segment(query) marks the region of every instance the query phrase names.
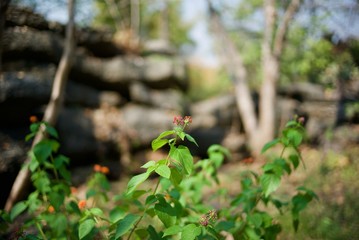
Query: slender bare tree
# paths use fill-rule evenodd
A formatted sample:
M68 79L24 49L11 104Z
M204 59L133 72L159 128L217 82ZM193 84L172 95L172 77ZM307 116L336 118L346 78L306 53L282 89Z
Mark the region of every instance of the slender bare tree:
M255 110L255 105L252 99L247 79L247 72L242 60L241 54L231 39L222 22L219 14L214 8L210 0L208 0L210 13L211 25L219 44L222 48L221 54L228 72L230 75L234 85L237 105L249 142L250 147L253 155L258 155L263 145L274 137L275 133L276 88L279 77L280 63L280 58L282 54L286 36L288 31L289 24L298 9L300 4L300 0L291 0L285 12L282 22L278 24L277 19L276 0L264 0L263 4L265 19L265 23L262 44L262 59L261 64L263 73L263 77L260 91L259 114L257 117Z
M64 46L64 50L57 70L55 76L52 89L50 100L46 108L44 115L43 120L51 125L55 124L59 114L59 112L63 104L64 92L70 69L72 65L73 55L75 43L74 33L75 25L74 20L75 10L75 0L68 0L68 11L69 17L66 32L66 37ZM23 198L29 187L30 183L30 173L28 169L23 169L25 170L20 170L16 178L9 196L6 203L5 208L6 211L10 211L12 207L15 203ZM40 130L36 136L32 144L32 148L38 143L46 137L46 136L43 130ZM27 159L24 163L28 163L31 159Z

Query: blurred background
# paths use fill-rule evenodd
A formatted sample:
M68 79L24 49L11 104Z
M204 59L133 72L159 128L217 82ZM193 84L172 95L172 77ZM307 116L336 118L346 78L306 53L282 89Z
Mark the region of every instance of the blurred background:
M199 144L199 148L189 145L193 154L199 158L206 157L207 148L212 144L221 144L230 150L232 157L226 161L221 173L224 187L230 187L239 177L239 172L248 168L258 169L264 160L258 155L263 145L277 136L287 121L303 116L307 135L302 151L307 167L285 181L285 192L294 191L296 184L303 182L317 193L320 199L304 213L300 232L294 235L288 215L280 219L287 224L281 239L359 239L359 182L357 176L359 169L359 0L280 0L276 1L242 0L77 0L75 7L75 47L64 93L64 100L55 124L60 136L60 152L71 158L71 168L74 186L80 186L92 170L93 164L99 163L110 168L110 180L117 181L139 172L139 167L149 160L160 159L165 152L151 152L150 143L159 133L173 127L173 116L191 115L193 122L188 130ZM67 0L3 0L1 4L0 51L0 182L4 184L0 197L0 208L3 208L11 187L31 145L23 139L29 133L30 117L35 116L41 120L51 95L55 74L65 46L66 25L68 21Z

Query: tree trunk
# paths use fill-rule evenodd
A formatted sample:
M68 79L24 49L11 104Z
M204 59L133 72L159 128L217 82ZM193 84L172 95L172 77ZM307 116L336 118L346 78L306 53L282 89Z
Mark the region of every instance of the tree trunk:
M220 41L220 45L223 46L222 55L226 67L233 80L237 104L249 143L250 150L254 156L258 156L264 144L274 138L276 125L275 122L276 92L276 88L279 77L280 65L280 59L289 23L299 6L300 0L292 0L289 5L284 15L283 21L275 34L276 18L276 11L275 0L265 0L264 4L265 20L264 35L262 43L262 61L263 79L260 91L259 112L259 119L256 115L254 105L247 82L247 73L240 55L233 42L229 37L222 24L218 14L212 7L210 0L207 1L210 9L211 19L211 24L215 32L216 36Z
M211 25L216 36L217 36L219 45L222 46L221 53L224 64L225 65L235 87L235 92L237 107L241 117L247 136L251 142L254 138L257 126L257 118L255 112L255 105L253 100L251 94L247 81L247 72L242 60L240 53L237 50L235 45L228 35L223 26L219 17L219 15L212 6L210 2L208 1L210 9Z
M45 111L43 121L47 122L51 125L54 125L56 121L61 107L63 102L64 92L68 76L72 63L72 58L74 47L74 10L75 0L69 0L68 4L69 18L67 27L66 32L66 38L63 56L60 61L60 63L56 73L52 90L50 101ZM5 206L5 211L10 211L15 203L23 198L29 187L30 183L30 173L28 169L24 170L21 170L16 178L9 196ZM40 130L33 141L32 148L39 142L46 137L43 131ZM27 159L25 164L31 160Z
M265 24L265 30L262 45L262 58L263 82L261 86L259 108L260 115L259 126L260 137L256 138L258 141L256 145L261 146L270 141L275 137L275 132L277 125L275 121L276 119L275 111L276 107L277 83L279 79L280 65L280 58L282 54L285 38L288 31L289 22L291 21L299 6L300 0L292 0L285 13L281 24L274 35L276 21L276 17L275 0L264 0ZM273 34L275 39L273 40Z
M256 138L257 140L256 144L259 148L255 150L260 152L260 148L262 146L267 142L273 139L275 130L275 112L276 90L276 83L279 76L278 59L275 58L272 53L272 40L276 18L275 0L264 0L264 10L265 18L264 35L262 43L262 72L263 70L262 83L260 92L259 113L260 114L259 127L260 137Z

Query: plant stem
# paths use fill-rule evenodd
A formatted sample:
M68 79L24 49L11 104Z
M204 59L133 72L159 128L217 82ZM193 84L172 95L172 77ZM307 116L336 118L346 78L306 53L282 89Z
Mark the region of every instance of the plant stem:
M36 221L36 226L38 229L41 235L43 240L47 240L47 238L42 229L39 223Z
M56 180L59 181L59 177L57 172L57 168L56 170L54 160L52 155L52 153L50 156L51 162L53 166L53 170Z
M145 214L148 209L149 205L147 205L144 210L143 213L139 219L135 224L130 233L127 239L127 240L131 240L130 239L133 233L136 229L137 227L144 217ZM152 195L155 195L158 189L160 181L160 177L159 176L157 183L153 192Z
M280 158L282 158L286 149L286 147L283 147L282 151L280 155Z

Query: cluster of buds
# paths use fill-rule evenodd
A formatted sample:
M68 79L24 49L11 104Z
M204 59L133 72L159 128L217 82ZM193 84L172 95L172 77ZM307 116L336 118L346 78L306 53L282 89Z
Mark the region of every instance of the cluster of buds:
M80 209L84 209L86 206L87 205L86 200L80 200L78 203L79 210Z
M55 212L55 208L51 205L50 205L47 210L48 210L49 213L51 213Z
M175 116L173 122L175 125L180 126L185 126L191 123L192 123L192 117L190 116L180 117L182 116Z
M302 125L304 125L305 119L303 116L301 118L300 116L297 120L297 122L301 124Z
M99 172L105 174L109 174L109 172L110 172L108 167L99 165L100 164L95 164L93 168L93 169L95 172Z
M200 221L199 219L199 224L206 227L207 225L208 227L208 224L215 222L217 219L217 211L215 210L210 210L209 212L201 216Z
M30 116L29 120L31 123L35 123L38 122L38 118L37 117L33 115L34 116Z

